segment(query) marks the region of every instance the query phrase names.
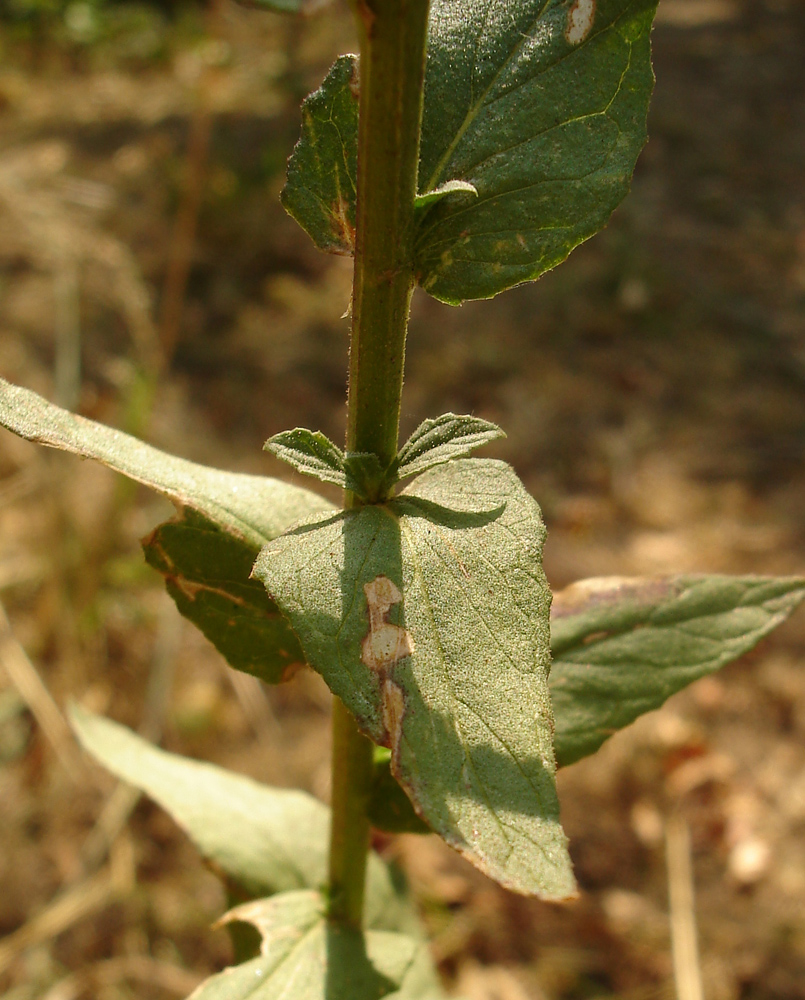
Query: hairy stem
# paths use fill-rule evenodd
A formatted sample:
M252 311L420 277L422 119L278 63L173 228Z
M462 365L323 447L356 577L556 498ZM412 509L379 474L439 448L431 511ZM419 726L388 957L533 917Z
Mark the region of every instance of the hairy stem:
M356 239L352 308L353 322L350 354L347 451L375 452L384 466L396 457L407 325L413 279L414 200L416 193L428 7L428 0L356 0L361 43Z
M414 202L416 194L429 0L353 0L360 34L360 91L356 236L348 397L347 452L373 452L386 467L397 453L407 322L413 283ZM333 710L333 781L330 862L330 919L361 927L370 826L367 814L372 776L372 743L360 733L352 715L336 697ZM346 506L356 506L357 498L347 493Z

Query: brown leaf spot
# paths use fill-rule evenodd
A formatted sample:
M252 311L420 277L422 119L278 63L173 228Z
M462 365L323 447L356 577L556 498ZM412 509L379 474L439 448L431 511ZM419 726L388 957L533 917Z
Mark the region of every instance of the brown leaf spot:
M579 581L553 594L551 617L557 619L589 612L596 607L627 602L650 606L672 596L675 592L674 579L667 577L637 577L633 578L621 577L601 577Z
M384 575L380 574L364 586L369 620L369 629L362 643L362 662L378 674L381 680L380 690L383 722L386 736L384 743L396 754L401 739L403 718L405 711L405 696L403 690L390 676L390 670L398 661L412 654L414 650L413 636L405 628L392 624L387 620L392 607L402 601L402 594L394 582Z
M349 87L353 97L357 100L359 99L360 89L360 77L359 64L356 60L353 65L350 77Z
M356 234L355 228L349 217L349 207L343 198L339 198L330 204L330 215L332 227L335 238L335 244L330 248L333 252L348 255L354 254Z
M592 27L596 10L596 0L575 0L569 11L565 33L565 37L571 45L580 45L588 36Z
M391 608L402 600L402 594L392 580L381 574L364 586L369 620L369 629L362 643L362 662L372 670L382 670L411 654L414 650L413 638L407 630L386 620Z
M405 709L405 697L402 688L390 679L386 678L383 683L382 694L382 704L383 720L388 739L388 745L396 759L402 734L402 726Z

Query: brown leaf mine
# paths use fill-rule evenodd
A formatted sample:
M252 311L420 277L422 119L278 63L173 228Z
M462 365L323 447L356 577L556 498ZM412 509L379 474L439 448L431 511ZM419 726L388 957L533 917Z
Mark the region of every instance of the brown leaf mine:
M381 574L369 583L364 585L369 619L369 630L362 643L362 662L370 668L377 671L390 666L413 652L414 648L413 637L406 629L388 622L387 617L392 607L402 601L402 594L392 580Z
M568 42L573 45L579 45L587 38L593 25L596 9L596 0L575 0L568 14L565 36Z
M387 736L387 743L393 751L397 749L401 735L405 703L404 692L389 675L390 668L400 660L412 654L414 650L413 636L404 628L390 623L387 619L392 607L402 601L402 593L392 580L381 574L364 586L369 620L369 629L362 643L362 663L380 675L383 721Z

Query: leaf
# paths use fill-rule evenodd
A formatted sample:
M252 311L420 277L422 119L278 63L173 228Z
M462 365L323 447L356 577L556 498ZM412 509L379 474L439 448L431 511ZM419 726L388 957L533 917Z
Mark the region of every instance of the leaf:
M560 767L593 753L608 737L644 713L660 707L669 696L741 656L778 625L805 599L805 578L789 578L683 575L654 578L603 578L580 581L555 595L552 614L554 665L549 679L556 721L556 753Z
M240 921L254 924L263 938L260 957L223 971L202 983L192 995L191 1000L297 1000L380 1000L384 997L406 1000L438 1000L443 997L425 943L397 933L371 931L364 933L326 921L324 899L319 893L307 891L286 893L240 906L229 912L221 922Z
M346 480L343 452L332 441L319 431L314 432L304 428L297 428L273 435L263 447L302 473L345 488Z
M374 774L368 810L368 815L373 826L381 830L394 833L410 832L415 833L429 833L433 832L428 824L418 816L411 802L391 772L391 753L386 747L375 747L374 756Z
M428 471L393 500L301 524L264 548L253 571L291 622L310 663L355 715L361 728L377 743L391 747L393 773L432 828L482 870L509 888L554 899L572 896L575 886L558 817L552 744L553 726L547 683L549 660L549 593L541 565L544 530L538 506L504 462L458 460ZM492 506L491 512L475 513L479 501Z
M420 163L415 268L419 283L436 298L456 305L465 299L488 298L514 285L536 278L563 260L573 248L600 230L627 192L634 166L646 138L646 116L653 83L649 37L657 0L522 0L517 4L483 0L434 0L431 6ZM357 150L356 57L342 57L304 107L302 135L290 163L283 203L321 249L353 254Z
M459 416L448 412L435 419L427 419L419 425L399 451L397 459L397 480L420 474L435 466L457 458L465 457L482 445L506 436L500 427L488 421L471 416Z
M447 303L490 297L515 284L534 279L563 260L575 246L602 228L627 191L636 160L646 138L646 115L653 82L649 37L657 0L522 0L518 3L470 0L434 0L431 8L419 177L421 189L430 190L453 178L470 182L478 191L477 197L443 199L429 211L419 227L416 249L417 278L428 293Z
M318 249L339 254L354 253L358 130L358 58L352 54L337 58L321 87L307 98L302 105L302 134L288 163L287 182L280 197L284 207L311 237Z
M165 495L180 507L190 507L230 533L257 547L286 530L295 521L332 507L325 499L311 492L271 478L219 471L166 454L121 432L68 412L48 402L36 394L0 379L0 424L23 438L99 461L116 471Z
M186 508L176 519L160 525L142 541L146 562L164 576L167 589L181 614L193 622L214 645L232 667L258 677L266 683L275 684L289 679L305 661L296 635L260 583L251 579L251 570L260 549L221 529L201 515Z
M326 882L329 844L330 810L306 793L269 787L210 764L184 758L159 749L118 724L73 705L70 712L71 723L83 747L117 777L143 791L163 807L184 830L202 854L230 876L250 895L255 896L300 889L318 888ZM379 857L371 854L367 872L367 924L373 928L417 933L418 921L403 891Z
M272 436L265 444L265 448L303 473L334 484L351 491L367 502L372 503L383 497L396 481L395 468L383 469L376 454L356 452L346 454L321 432L313 432L301 427Z

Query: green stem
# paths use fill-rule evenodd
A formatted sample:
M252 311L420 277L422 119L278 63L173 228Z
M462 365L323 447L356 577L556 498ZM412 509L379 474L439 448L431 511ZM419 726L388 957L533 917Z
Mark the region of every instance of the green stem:
M416 192L429 0L355 0L361 37L359 128L356 235L348 404L347 451L375 452L384 466L396 457L408 314L413 284L414 201Z
M373 743L358 730L354 717L338 698L334 696L332 717L333 725L332 774L332 821L330 847L330 884L329 917L360 929L362 923L366 867L370 835L368 809L373 771Z
M353 288L346 451L375 453L385 467L397 454L407 323L413 285L414 202L416 196L429 0L353 0L360 34L360 86L356 240ZM373 743L361 734L352 715L336 697L333 708L332 819L330 854L330 919L361 928L370 827L367 813L373 773ZM346 506L355 506L358 499L347 493Z

